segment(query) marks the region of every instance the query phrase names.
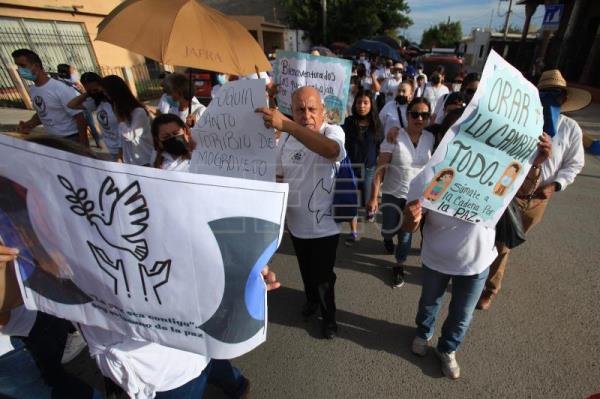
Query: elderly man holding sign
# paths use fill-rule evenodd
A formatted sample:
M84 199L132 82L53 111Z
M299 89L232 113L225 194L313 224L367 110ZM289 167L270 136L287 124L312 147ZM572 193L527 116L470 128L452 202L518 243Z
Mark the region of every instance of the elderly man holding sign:
M287 224L296 253L305 289L307 301L302 310L303 316L308 317L320 309L323 320L322 331L324 338L333 339L336 333L334 285L337 277L333 271L339 234L339 229L332 216L331 208L333 202L336 166L346 155L344 147L345 137L341 127L325 123L324 107L319 91L311 87L301 87L294 92L292 98L293 121L286 117L278 110L266 108L260 108L255 111L262 113L265 126L288 133L280 139L277 163L277 176L290 185L290 192L287 213Z

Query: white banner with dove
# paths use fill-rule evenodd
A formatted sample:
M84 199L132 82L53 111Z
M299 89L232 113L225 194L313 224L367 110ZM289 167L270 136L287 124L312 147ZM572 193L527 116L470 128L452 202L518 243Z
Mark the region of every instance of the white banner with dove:
M287 201L287 184L282 184L168 171L94 160L0 135L0 242L20 250L16 268L26 306L81 323L112 330L133 337L217 358L230 358L242 355L265 341L267 316L265 287L260 271L277 249L281 239Z

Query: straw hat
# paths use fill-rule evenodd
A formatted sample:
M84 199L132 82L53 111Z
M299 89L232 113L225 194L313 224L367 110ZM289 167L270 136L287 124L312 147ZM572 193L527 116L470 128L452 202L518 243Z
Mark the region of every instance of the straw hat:
M566 90L567 94L567 99L561 106L561 112L570 112L582 109L591 103L591 95L588 91L581 89L571 87L567 87L567 83L558 69L554 69L552 70L544 71L541 76L537 86L539 90L550 89L559 89Z

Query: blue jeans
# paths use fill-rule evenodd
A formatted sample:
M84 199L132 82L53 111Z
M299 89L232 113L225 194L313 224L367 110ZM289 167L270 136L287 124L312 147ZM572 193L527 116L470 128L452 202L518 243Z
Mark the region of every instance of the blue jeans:
M397 236L398 240L395 251L395 258L398 263L403 264L406 260L411 247L412 239L412 233L403 231L400 229L402 218L402 212L406 204L406 199L402 198L398 198L389 194L382 194L382 203L380 207L382 214L382 229L381 233L385 241L392 241L394 236Z
M444 293L451 278L452 280L452 297L450 302L448 316L444 322L441 336L438 341L437 347L439 351L447 353L456 351L463 340L470 324L477 303L484 287L489 271L489 267L479 274L468 276L447 275L431 269L423 265L422 291L416 318L417 330L416 335L427 340L431 339L434 333L435 323L443 298Z
M376 170L376 167L372 167L368 168L365 168L365 172L363 184L363 192L364 196L363 200L363 204L366 204L370 200L372 192L372 186Z
M229 360L222 360L212 359L203 371L198 377L179 387L169 391L157 392L156 399L198 399L202 398L207 384L210 383L222 389L225 394L232 398L238 398L243 394L247 387L248 382L242 375L239 369L233 366Z

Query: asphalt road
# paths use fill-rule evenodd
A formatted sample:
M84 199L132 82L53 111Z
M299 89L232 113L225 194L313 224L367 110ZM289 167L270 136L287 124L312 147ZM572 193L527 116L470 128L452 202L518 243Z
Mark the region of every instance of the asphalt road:
M376 224L364 224L364 238L353 248L348 248L340 241L336 266L339 337L332 341L321 340L318 320L303 321L299 311L304 299L299 271L289 237L285 237L281 247L271 263L284 286L269 295L269 325L267 342L248 354L233 361L252 381L252 398L493 398L585 398L600 391L600 203L600 158L587 155L585 168L574 184L552 198L543 221L528 235L528 241L512 253L505 277L503 289L489 311L477 311L468 334L457 356L463 376L455 382L444 378L434 353L420 359L410 352L410 344L414 334L414 322L420 290L419 236L413 237L413 249L408 261L408 273L406 285L398 290L390 287L392 255L385 255ZM214 389L206 396L222 398ZM444 308L440 321L447 315Z

